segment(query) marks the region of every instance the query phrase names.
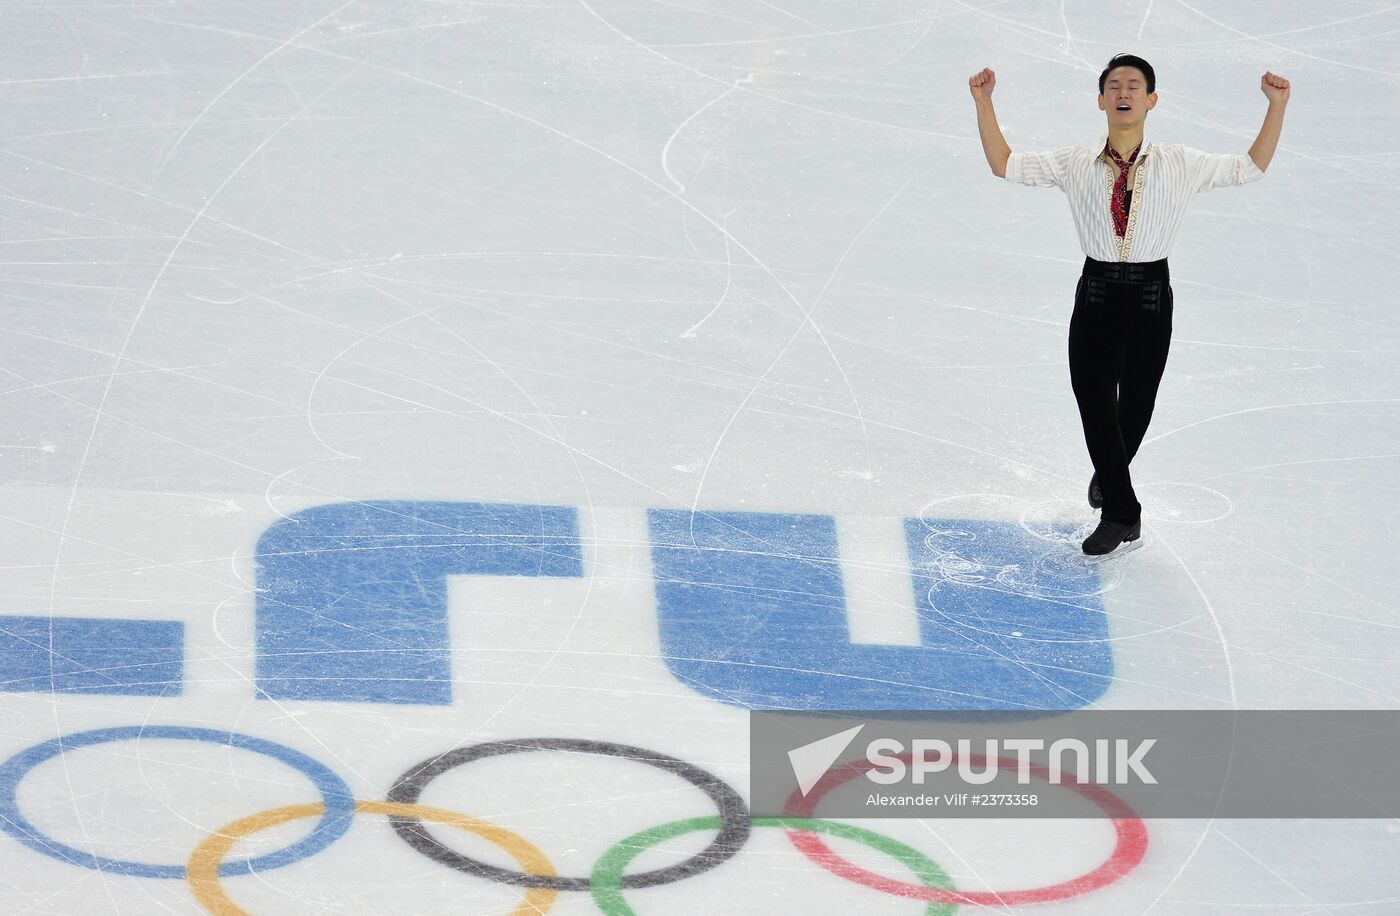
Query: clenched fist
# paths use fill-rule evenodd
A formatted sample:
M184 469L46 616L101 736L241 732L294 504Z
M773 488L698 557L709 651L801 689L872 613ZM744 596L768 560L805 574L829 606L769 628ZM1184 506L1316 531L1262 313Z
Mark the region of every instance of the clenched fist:
M1275 102L1287 103L1290 96L1290 84L1288 80L1270 71L1261 76L1261 89L1271 104Z
M988 67L970 77L969 82L970 92L975 99L990 99L995 86L995 72Z

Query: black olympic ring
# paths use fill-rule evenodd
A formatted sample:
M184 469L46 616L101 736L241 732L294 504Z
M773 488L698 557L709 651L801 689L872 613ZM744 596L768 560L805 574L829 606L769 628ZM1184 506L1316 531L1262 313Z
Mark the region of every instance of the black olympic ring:
M621 886L630 889L657 886L676 882L710 870L735 856L747 841L751 831L750 810L741 796L720 778L699 767L682 760L642 748L608 742L565 738L531 738L483 743L450 751L409 768L395 783L387 795L388 801L415 804L429 782L446 771L481 759L522 752L549 750L591 754L635 760L680 776L710 797L721 815L721 830L712 842L693 857L670 867L621 877ZM456 852L437 841L417 818L390 816L390 821L398 835L417 851L446 866L507 885L565 891L590 891L590 878L533 875L489 865Z

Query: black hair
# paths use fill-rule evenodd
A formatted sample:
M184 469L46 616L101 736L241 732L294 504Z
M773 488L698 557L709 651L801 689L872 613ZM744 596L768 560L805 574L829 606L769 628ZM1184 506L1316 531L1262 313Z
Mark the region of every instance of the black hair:
M1117 54L1110 60L1098 78L1099 94L1103 94L1105 82L1110 71L1119 67L1133 67L1139 69L1146 78L1148 95L1155 92L1155 72L1150 63L1136 55L1126 54Z

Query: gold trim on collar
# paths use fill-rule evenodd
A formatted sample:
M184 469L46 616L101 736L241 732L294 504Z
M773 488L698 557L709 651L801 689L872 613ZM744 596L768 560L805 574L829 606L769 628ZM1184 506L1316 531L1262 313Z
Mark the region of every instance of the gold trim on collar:
M1145 150L1140 155L1135 167L1133 194L1130 202L1125 233L1119 248L1120 262L1126 262L1129 258L1139 213L1144 175L1144 166L1147 155Z

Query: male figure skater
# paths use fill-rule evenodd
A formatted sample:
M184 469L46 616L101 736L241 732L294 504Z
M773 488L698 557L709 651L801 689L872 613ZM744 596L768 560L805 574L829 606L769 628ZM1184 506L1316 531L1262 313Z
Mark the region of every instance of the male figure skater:
M1153 66L1138 56L1120 54L1111 59L1099 78L1098 106L1107 117L1107 134L1091 144L1071 146L1050 152L1012 153L999 128L991 100L996 75L987 68L969 78L983 148L992 172L1006 180L1037 187L1058 187L1067 195L1085 260L1070 324L1069 355L1071 379L1094 472L1089 489L1089 505L1103 509L1098 527L1082 544L1085 554L1101 555L1141 536L1141 511L1128 470L1148 427L1170 343L1173 296L1166 259L1191 197L1197 192L1251 182L1262 176L1276 150L1291 86L1286 79L1266 71L1260 82L1269 103L1263 124L1247 155L1209 154L1177 144L1167 145L1144 141L1145 119L1158 102Z

